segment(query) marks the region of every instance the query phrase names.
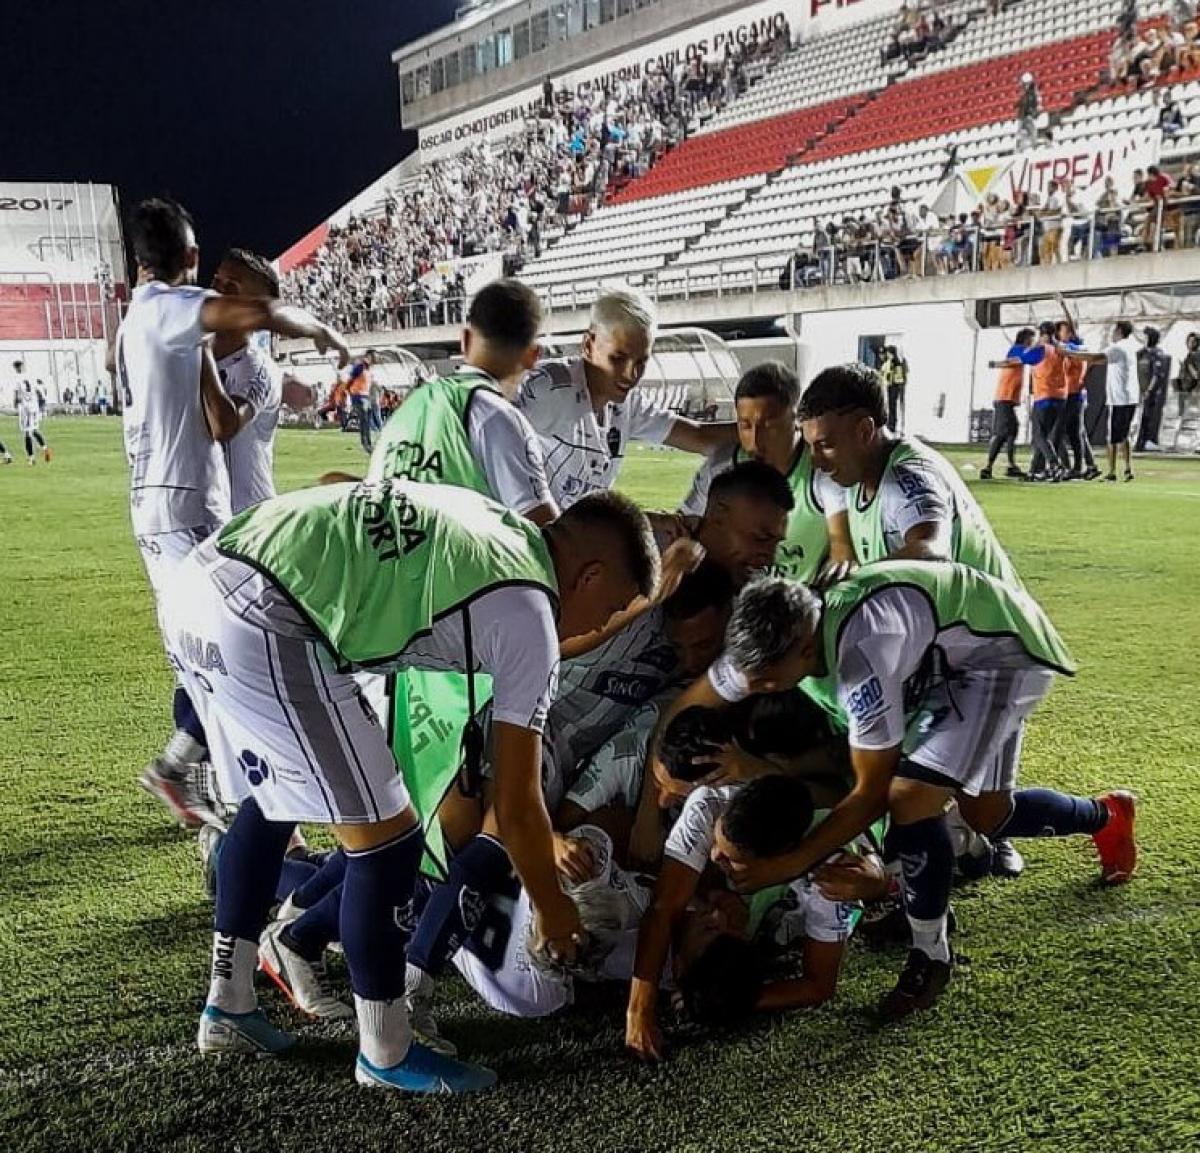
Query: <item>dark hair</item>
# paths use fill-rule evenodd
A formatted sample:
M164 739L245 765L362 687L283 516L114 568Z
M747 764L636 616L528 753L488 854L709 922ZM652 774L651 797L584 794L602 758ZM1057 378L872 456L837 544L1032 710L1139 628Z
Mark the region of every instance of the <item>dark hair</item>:
M798 687L781 692L755 695L733 709L736 740L748 751L760 757L773 755L800 756L827 741L831 736L828 714Z
M1055 325L1055 332L1056 336L1062 329L1066 328L1069 334L1073 336L1075 335L1075 328L1073 322L1066 319L1058 321Z
M266 286L265 295L273 299L279 299L281 294L279 277L277 272L265 258L247 249L234 247L226 251L220 263L231 263L238 264L248 271L262 280Z
M169 280L176 279L185 268L189 242L188 231L193 228L193 220L188 211L175 201L162 198L151 198L140 203L134 208L130 221L132 246L137 264L159 277Z
M775 774L756 778L748 783L735 794L720 819L724 835L734 846L759 858L768 858L792 851L802 842L812 822L814 807L811 794L805 782L797 777Z
M473 298L466 317L467 324L476 331L489 343L506 350L522 352L534 343L542 323L543 313L540 299L531 287L513 278L504 278L484 286Z
M760 461L746 461L717 474L712 480L707 498L709 507L715 502L726 502L740 498L769 502L784 511L790 512L795 506L795 499L786 478L774 468Z
M815 634L820 622L821 605L815 594L802 584L775 577L763 576L752 579L738 595L726 633L726 652L738 668L751 673L773 664L788 654L796 644Z
M1015 343L1023 345L1037 335L1036 331L1033 328L1025 327L1018 330L1015 337Z
M1038 330L1040 335L1053 337L1056 332L1056 322L1052 321L1044 321L1039 324Z
M736 590L726 570L707 557L695 570L684 577L676 590L663 604L663 613L666 620L677 621L688 620L711 608L723 609L732 603Z
M630 498L614 491L591 492L566 509L554 523L577 532L585 539L596 532L609 532L618 539L622 560L642 596L651 596L657 587L660 574L660 558L649 521L643 512Z
M1191 332L1186 337L1185 343L1189 348L1194 342L1200 345L1200 332Z
M1149 347L1157 347L1161 340L1161 334L1160 330L1152 326L1147 326L1144 330L1144 334L1146 342Z
M863 410L879 428L887 424L886 398L881 378L875 370L859 362L851 362L824 370L813 380L800 401L799 416L801 420L812 420L831 413L847 413Z
M698 1023L708 1025L725 1025L743 1018L753 1011L764 984L764 963L757 949L750 941L726 933L714 938L680 978L679 989L688 1017Z
M788 410L794 410L798 402L800 392L799 381L795 373L780 361L767 361L750 369L742 375L735 389L735 402L743 399L774 398Z
M681 781L692 782L707 774L714 767L703 758L717 747L729 743L732 737L728 716L723 712L699 706L692 706L682 711L668 724L661 739L658 755L672 777Z
M1133 334L1134 328L1132 322L1125 320L1118 320L1115 325L1116 330L1121 333L1123 338L1127 338Z

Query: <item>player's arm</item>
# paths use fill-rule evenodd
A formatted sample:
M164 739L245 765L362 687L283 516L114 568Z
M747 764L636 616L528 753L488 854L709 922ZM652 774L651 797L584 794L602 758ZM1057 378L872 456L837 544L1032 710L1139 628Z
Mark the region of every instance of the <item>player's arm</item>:
M723 448L728 448L737 445L737 422L699 422L683 417L676 417L664 442L670 446L684 451L706 455L711 455Z
M228 394L223 384L210 345L206 342L200 346L201 364L200 391L202 404L210 437L217 443L229 442L243 426L243 410L250 407L244 401L240 403Z
M761 1012L779 1012L799 1008L816 1007L829 1001L835 996L842 963L846 949L846 942L826 942L805 938L802 950L802 976L796 978L775 981L764 986L754 1007Z
M493 721L492 732L495 785L494 807L501 839L536 911L538 931L552 952L562 957L571 956L582 930L577 908L559 886L553 830L545 805L541 782L541 737L536 731L499 721Z
M753 891L775 884L788 882L802 875L852 841L887 811L890 784L901 758L901 744L886 749L866 749L851 747L851 762L855 776L855 783L849 794L831 810L828 818L814 829L794 851L776 857L760 859L747 864L732 862L730 872L736 887L743 892Z
M335 350L343 367L349 360L349 350L341 335L303 309L266 298L215 295L206 298L201 308L200 320L203 330L210 333L225 333L243 336L255 331L270 331L286 337L311 339L320 353Z
M674 928L696 890L701 875L680 861L667 858L656 881L652 900L639 926L633 974L627 1011L625 1042L627 1048L645 1061L660 1061L665 1053L657 1020L657 1001L660 977L667 959Z
M953 559L952 524L943 519L923 522L915 525L906 532L903 545L888 555L888 560L908 560L945 561Z
M1018 367L1024 366L1025 361L1014 358L1007 358L999 360L992 360L987 363L989 367L995 369Z

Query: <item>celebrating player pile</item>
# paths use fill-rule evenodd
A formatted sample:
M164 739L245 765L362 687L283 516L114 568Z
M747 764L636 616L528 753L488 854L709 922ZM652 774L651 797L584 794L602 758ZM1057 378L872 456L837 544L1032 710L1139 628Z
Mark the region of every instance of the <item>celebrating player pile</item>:
M141 206L135 243L144 278L117 343L138 531L179 685L176 736L142 781L185 819L223 825L188 768L209 756L235 816L225 832L208 833L216 902L210 987L197 1034L201 1052L283 1052L294 1042L259 1010L253 979L258 963L305 1013L356 1022L360 1084L418 1093L486 1089L496 1075L460 1057L432 1013L438 977L452 965L494 1010L538 1017L569 1007L578 981L629 982L626 1044L645 1060L666 1054L659 1003L665 991L692 1021L708 1023L819 1004L833 996L863 906L902 896L912 951L881 1012L892 1020L932 1006L952 974L947 915L955 856L945 818L950 803L976 832L992 872L1021 871L1010 837L1090 834L1109 884L1127 880L1136 866L1133 796L1117 791L1093 800L1016 786L1024 723L1057 676L1076 672L1066 645L1024 586L954 468L916 439L889 435L880 380L858 364L825 371L804 394L783 365L758 366L738 383L735 424L698 425L660 408L639 389L656 332L653 307L635 292L606 293L595 304L580 358L536 364L540 304L518 281L500 281L478 292L465 319L462 369L418 388L381 432L366 477L274 497L268 451L279 401L272 366L245 336L254 328L288 332L346 352L337 334L278 303L271 269L236 249L221 264L218 298L187 286L196 251L187 216L174 205ZM630 438L666 443L702 456L693 490L679 511L646 514L610 491ZM298 821L330 827L341 848L321 858L289 849ZM255 486L232 507L220 440L268 454L227 458ZM328 985L323 955L337 941L346 955L353 1010ZM214 363L203 334L219 334Z

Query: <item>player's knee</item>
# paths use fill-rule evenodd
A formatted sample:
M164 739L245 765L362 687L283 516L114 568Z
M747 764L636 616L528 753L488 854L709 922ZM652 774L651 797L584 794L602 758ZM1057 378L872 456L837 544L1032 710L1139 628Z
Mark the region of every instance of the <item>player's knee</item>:
M368 824L342 825L333 825L333 831L342 847L351 852L365 852L385 844L406 833L418 824L418 818L412 806L408 804L403 811L395 816L382 821Z
M958 806L963 817L974 830L984 836L992 836L1007 820L1012 810L1012 792L983 793L976 797L962 795L958 796Z

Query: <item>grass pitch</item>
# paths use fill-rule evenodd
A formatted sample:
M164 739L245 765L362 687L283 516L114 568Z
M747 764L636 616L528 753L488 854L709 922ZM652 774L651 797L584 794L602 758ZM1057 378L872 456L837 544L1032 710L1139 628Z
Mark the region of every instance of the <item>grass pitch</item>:
M958 951L968 958L938 1010L898 1028L879 1028L869 1011L903 958L852 948L836 1005L709 1038L678 1037L669 1063L642 1069L622 1056L623 995L601 992L558 1021L520 1022L493 1015L455 979L440 993L443 1024L465 1053L494 1065L504 1079L499 1090L473 1099L411 1100L358 1090L351 1083L352 1041L302 1025L265 986L263 1002L277 1022L302 1026L307 1041L287 1061L202 1061L192 1043L207 976L210 908L201 890L197 848L133 782L168 733L170 683L139 558L129 532L118 421L67 417L47 423L54 464L0 470L0 1150L476 1150L787 1150L847 1153L1009 1153L1013 1151L1192 1153L1200 1148L1200 946L1200 811L1194 676L1200 645L1200 463L1142 462L1134 485L976 486L1004 542L1081 662L1081 676L1058 687L1033 720L1023 762L1024 780L1086 792L1121 783L1141 794L1142 868L1129 887L1102 892L1087 842L1025 842L1026 876L957 891ZM362 466L355 439L331 432L285 431L278 444L280 485L298 487L329 468ZM648 505L667 506L682 493L693 463L676 453L642 452L627 462L623 487ZM16 449L13 420L0 419L0 436Z

